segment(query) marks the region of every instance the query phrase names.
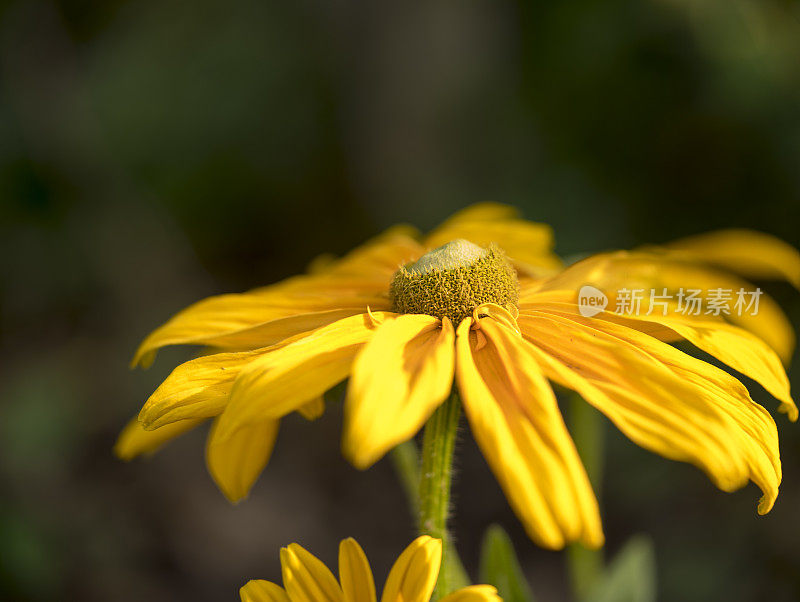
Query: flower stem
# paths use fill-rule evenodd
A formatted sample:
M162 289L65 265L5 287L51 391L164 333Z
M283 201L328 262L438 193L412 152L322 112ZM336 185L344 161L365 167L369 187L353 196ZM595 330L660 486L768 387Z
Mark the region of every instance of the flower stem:
M436 411L427 422L424 430L422 449L422 463L419 487L419 532L442 540L444 546L442 564L434 596L434 600L468 584L469 580L459 558L447 529L447 521L449 510L453 458L461 409L457 391L454 387L451 395Z
M599 500L604 464L605 426L598 412L577 395L572 395L569 400L569 415L570 431L595 493ZM590 550L578 544L573 544L568 548L567 561L572 589L577 600L584 600L600 580L604 569L604 558L601 550Z
M420 467L420 456L415 441L412 439L399 444L391 450L391 459L401 484L414 517L419 516L419 494L420 476L421 472Z

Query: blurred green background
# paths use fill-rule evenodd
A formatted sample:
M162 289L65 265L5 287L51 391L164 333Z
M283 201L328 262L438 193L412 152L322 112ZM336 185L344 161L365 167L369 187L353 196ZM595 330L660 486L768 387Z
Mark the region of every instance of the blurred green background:
M551 223L562 255L656 242L718 227L745 226L771 232L800 247L800 3L793 0L604 0L343 2L45 0L0 3L0 599L16 601L236 600L236 589L249 578L279 579L278 547L297 540L334 566L338 539L352 535L362 542L381 582L392 560L413 537L413 526L388 460L362 474L339 456L340 407L336 403L318 423L286 419L271 463L247 502L230 507L205 472L200 431L181 438L150 460L121 464L110 453L117 432L186 351L165 351L150 372L129 372L126 366L139 339L178 309L204 296L262 285L301 271L319 252L343 252L399 220L429 229L456 209L484 199L513 203L530 219ZM650 533L655 543L661 600L800 600L800 430L779 416L785 484L772 514L757 518L755 486L730 495L719 492L695 468L662 460L634 446L610 428L606 481L601 499L610 554L636 532ZM524 569L540 600L570 600L563 554L542 551L526 540L469 435L460 444L454 522L465 563L475 569L482 532L494 520L511 531ZM766 285L800 326L800 297L786 285ZM753 396L773 411L777 404L756 388Z

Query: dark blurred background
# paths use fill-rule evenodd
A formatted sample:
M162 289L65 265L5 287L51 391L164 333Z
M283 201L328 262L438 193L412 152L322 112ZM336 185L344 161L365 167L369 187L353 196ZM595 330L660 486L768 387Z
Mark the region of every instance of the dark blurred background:
M271 464L245 503L229 506L204 470L202 431L180 438L152 459L124 464L110 454L116 433L186 352L168 350L149 372L130 372L126 365L141 338L183 306L210 294L248 289L300 272L317 253L345 251L400 220L428 229L462 206L489 199L515 204L528 218L553 224L562 255L662 241L718 227L745 226L771 232L800 247L800 4L792 0L606 0L338 2L64 0L3 2L0 12L0 600L228 601L248 578L279 579L278 547L297 540L335 567L338 539L353 535L364 545L381 582L392 560L413 537L413 526L388 460L360 474L339 456L340 405L313 425L291 416L284 423ZM731 495L718 492L698 470L645 453L609 428L608 466L601 500L610 555L637 531L652 535L657 552L660 600L800 600L800 428L779 417L785 483L775 509L766 517L756 517L757 490L752 486ZM570 600L563 554L540 551L526 539L467 433L460 446L455 524L464 561L474 570L482 531L494 520L510 530L538 600ZM767 285L800 325L800 297L787 284ZM753 396L772 410L778 405L757 388Z

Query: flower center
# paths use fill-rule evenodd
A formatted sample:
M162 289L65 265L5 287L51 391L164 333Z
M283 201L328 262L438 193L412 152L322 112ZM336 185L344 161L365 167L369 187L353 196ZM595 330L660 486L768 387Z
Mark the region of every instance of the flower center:
M427 253L414 262L401 267L393 276L389 292L394 311L399 313L426 314L441 318L448 317L456 326L476 308L485 303L493 303L510 309L515 306L518 298L518 285L516 273L502 250L493 245L487 250L463 239L457 239Z

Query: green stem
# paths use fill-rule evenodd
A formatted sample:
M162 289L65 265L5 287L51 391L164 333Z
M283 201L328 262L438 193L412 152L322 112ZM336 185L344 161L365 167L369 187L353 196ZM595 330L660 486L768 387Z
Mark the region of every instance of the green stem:
M414 517L419 515L420 456L416 445L413 439L401 443L393 448L391 454L391 459L400 481L402 487L405 493Z
M570 431L595 493L599 500L604 465L605 425L599 413L578 395L572 395L569 400L569 415ZM604 558L601 550L590 550L578 544L572 544L568 549L567 559L571 584L576 600L585 600L601 578L604 568Z
M461 408L457 392L455 387L450 396L436 411L427 422L424 430L422 449L422 463L419 486L419 532L442 540L444 545L441 569L433 599L435 600L470 583L459 558L447 529L452 475L452 466Z

